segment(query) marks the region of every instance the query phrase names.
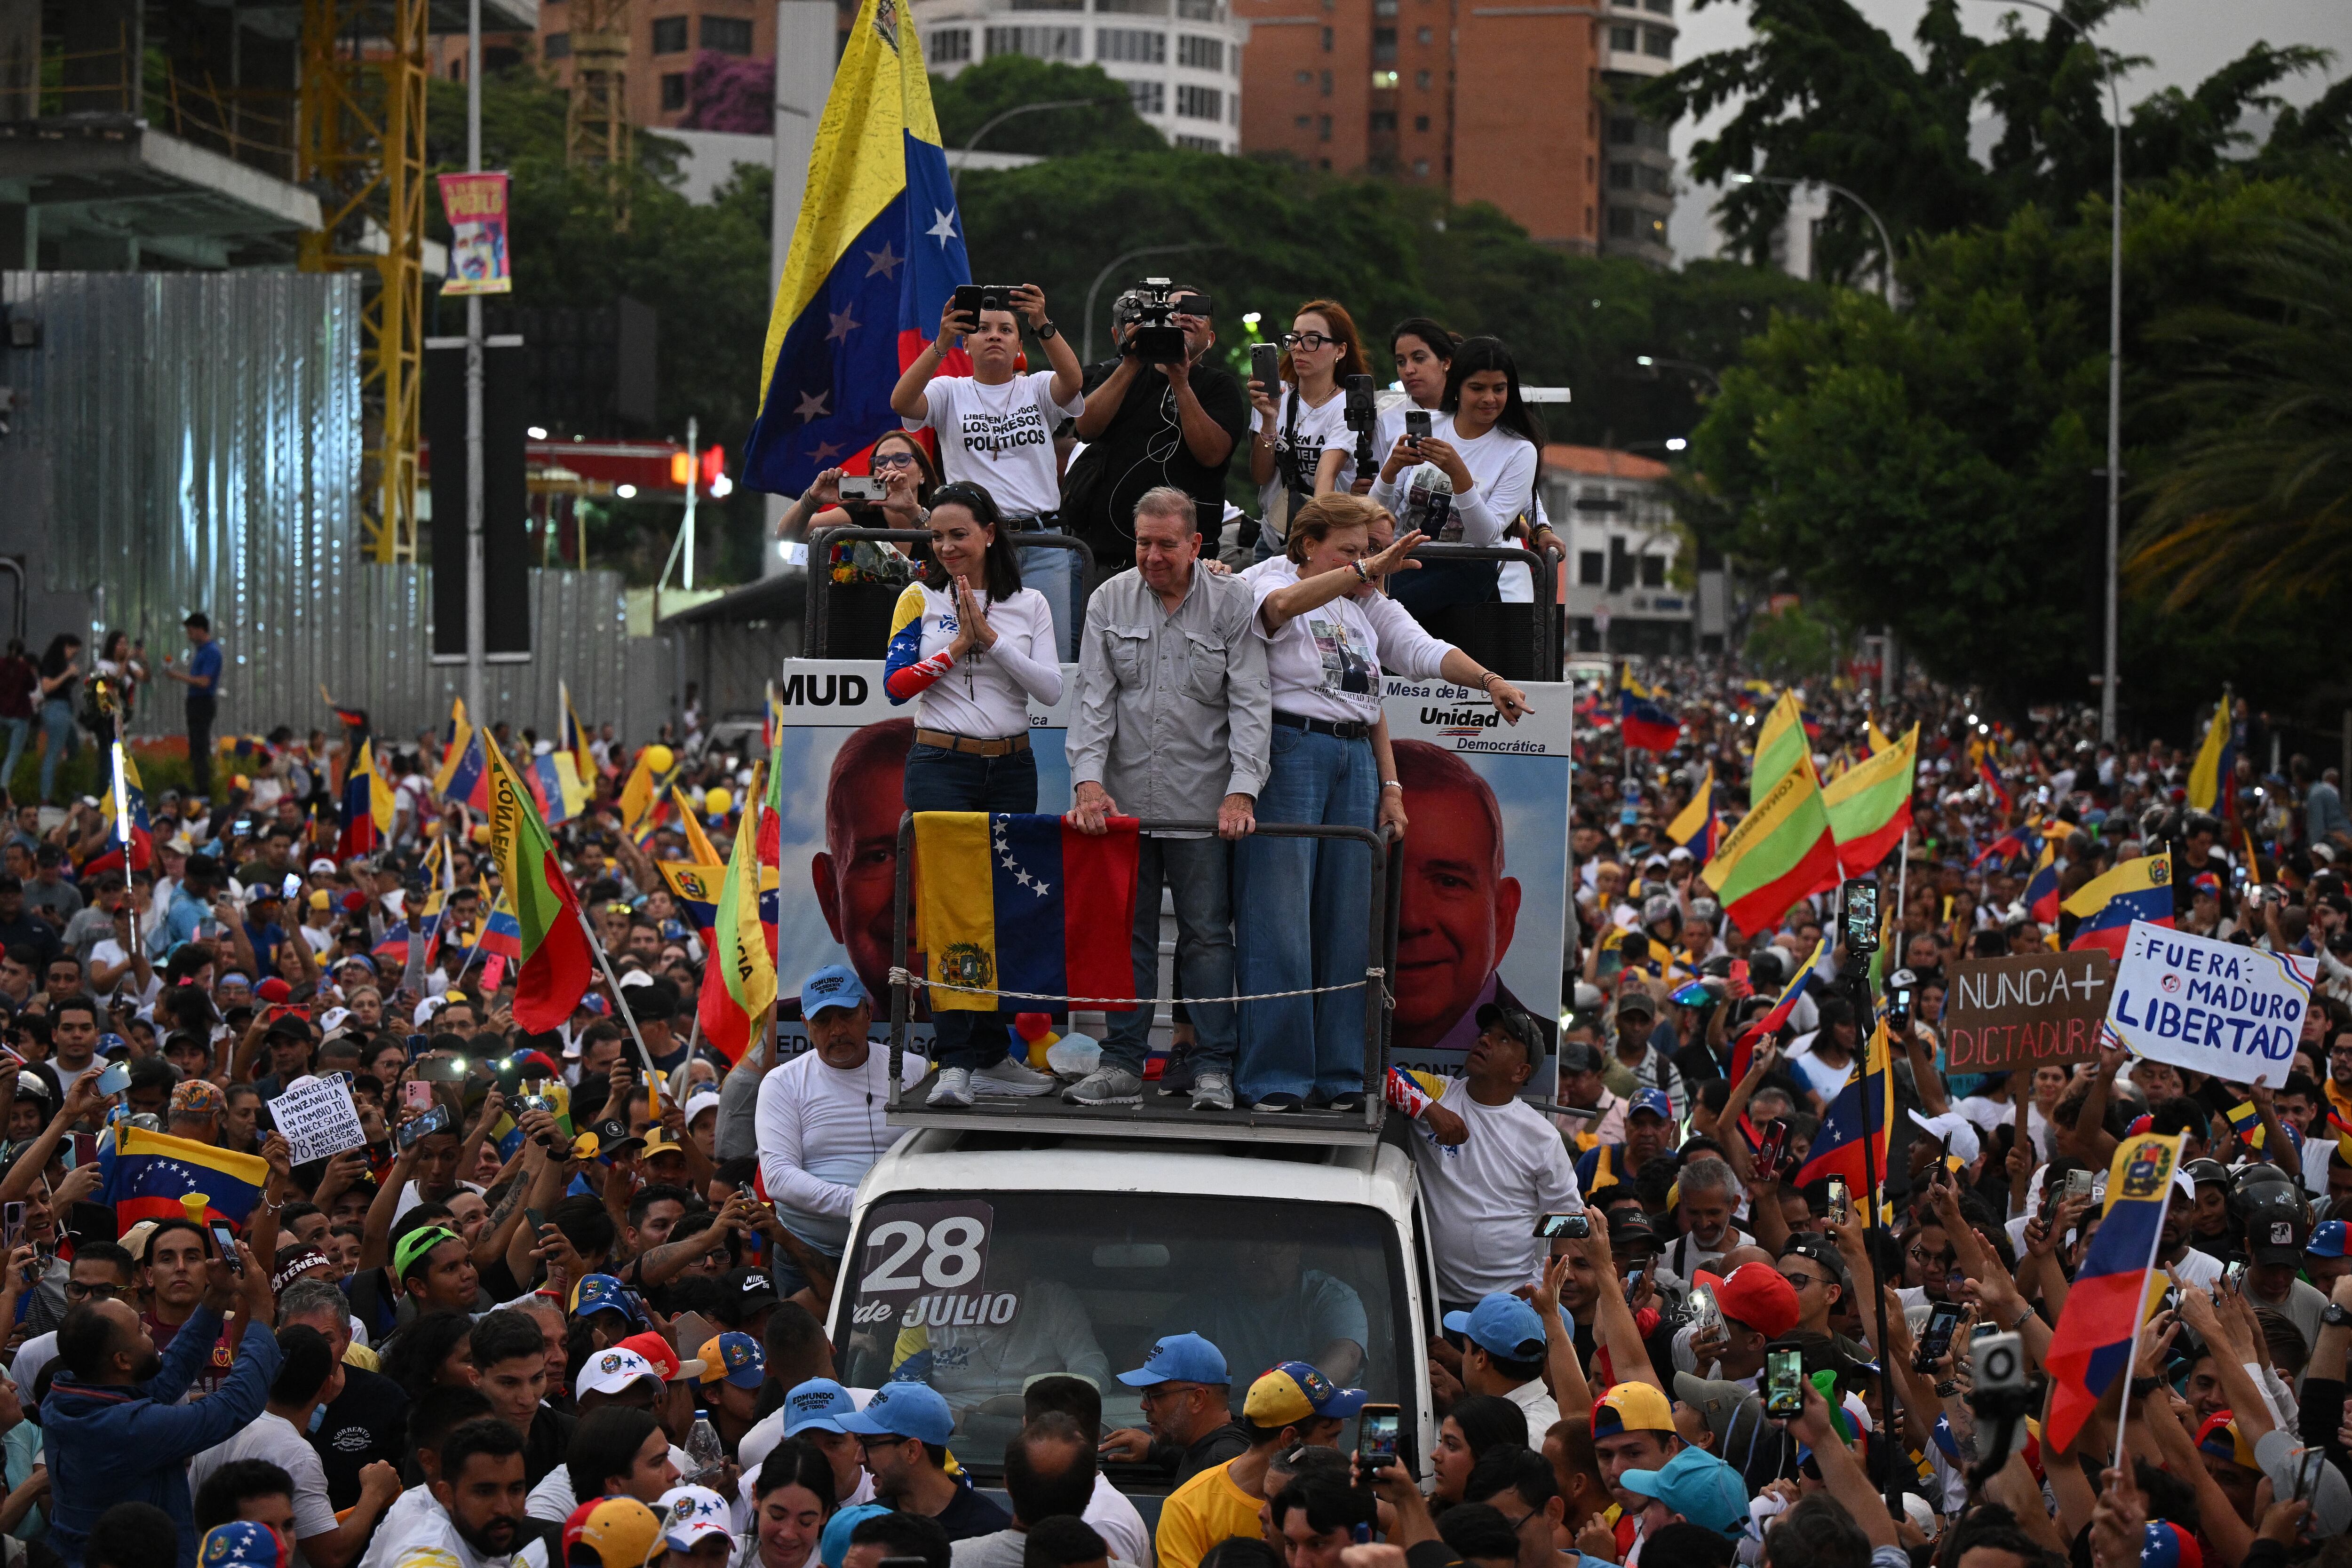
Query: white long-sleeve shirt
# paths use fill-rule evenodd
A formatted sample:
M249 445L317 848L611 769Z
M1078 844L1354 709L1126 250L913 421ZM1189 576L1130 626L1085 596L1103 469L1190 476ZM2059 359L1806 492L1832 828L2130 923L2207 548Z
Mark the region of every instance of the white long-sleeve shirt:
M870 1044L863 1065L847 1071L828 1066L813 1049L771 1071L761 1083L755 1117L758 1150L763 1181L782 1222L810 1246L836 1257L845 1249L856 1185L865 1174L906 1131L887 1125L888 1056L887 1045ZM902 1061L901 1083L918 1083L929 1069L927 1061L909 1051Z
M908 585L894 610L892 634L885 655L885 692L893 706L913 702L919 727L973 738L998 738L1029 733L1028 699L1050 706L1060 699L1063 681L1050 610L1041 592L1024 588L998 602L982 596L982 610L997 642L956 658L949 652L960 631L959 602L952 590L931 589L919 582Z
M1555 1128L1544 1115L1517 1098L1492 1107L1473 1100L1465 1078L1445 1082L1437 1103L1463 1117L1470 1134L1463 1145L1439 1145L1422 1123L1415 1123L1406 1136L1418 1167L1433 1239L1440 1298L1449 1301L1471 1301L1539 1278L1546 1244L1535 1237L1535 1220L1543 1214L1576 1211L1584 1207L1573 1163ZM1434 1082L1417 1074L1425 1089Z
M1429 635L1396 601L1377 593L1348 593L1289 619L1277 632L1266 633L1262 615L1252 622L1267 644L1267 663L1274 711L1339 722L1377 723L1381 716L1382 666L1413 680L1438 679L1442 659L1454 646ZM1240 575L1250 583L1261 610L1270 594L1299 580L1297 567L1286 557L1276 556Z
M1440 414L1433 419L1431 434L1452 444L1475 482L1471 489L1453 496L1446 541L1487 546L1497 542L1513 518L1531 507L1539 456L1533 443L1498 424L1473 440L1456 435L1452 414ZM1398 507L1402 491L1410 486L1412 470L1407 469L1393 485L1376 479L1370 498L1393 511Z

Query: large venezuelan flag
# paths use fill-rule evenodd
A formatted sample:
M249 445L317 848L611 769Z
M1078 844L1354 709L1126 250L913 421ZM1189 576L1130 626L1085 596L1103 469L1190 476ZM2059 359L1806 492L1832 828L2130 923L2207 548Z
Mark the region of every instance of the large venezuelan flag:
M2126 1139L2115 1153L2108 1176L2104 1215L2053 1332L2045 1360L2054 1387L2044 1437L2044 1452L2062 1451L2071 1445L2088 1416L2130 1364L2140 1326L2156 1306L2167 1281L2154 1267L2182 1140L2179 1134L2144 1134Z
M2044 926L2056 925L2061 910L2059 878L2055 862L2057 840L2053 837L2044 839L2038 861L2021 899L2032 919Z
M1668 837L1678 846L1688 849L1702 865L1714 857L1720 836L1716 785L1712 764L1708 763L1700 784L1688 803L1667 827Z
M462 699L456 699L445 736L443 758L433 782L434 794L444 802L462 803L477 810L488 810L487 766L481 736L467 720Z
M949 293L972 277L916 29L901 0L864 0L842 55L814 142L798 222L774 302L764 350L761 411L745 446L746 484L766 491L797 495L823 469L862 449L899 423L887 400L901 372L933 338ZM950 358L950 374L968 363L960 350Z
M1894 1112L1894 1085L1890 1067L1890 1045L1883 1017L1871 1033L1863 1060L1827 1106L1813 1141L1811 1158L1790 1181L1799 1187L1836 1174L1844 1177L1852 1193L1872 1191L1871 1176L1883 1185L1887 1177L1888 1136ZM1865 1166L1864 1137L1869 1138L1868 1162Z
M2063 912L2080 919L2065 944L2068 949L2098 948L2119 959L2133 920L2168 927L2174 925L2169 856L2161 855L2128 859L2082 887L2062 904Z
M101 1176L96 1201L114 1207L120 1235L142 1220L185 1218L184 1195L204 1194L205 1220L222 1219L241 1229L268 1180L268 1166L262 1158L123 1124L115 1127L116 1141L100 1155Z
M2232 814L2234 800L2235 728L2229 698L2225 694L2210 720L2185 789L2189 809L2227 818Z
M1635 681L1628 671L1621 675L1620 700L1621 739L1623 745L1654 752L1669 751L1679 743L1681 729L1680 721L1653 700L1653 695Z
M914 816L920 928L930 978L990 990L931 992L931 1009L997 1010L996 988L1046 997L1131 998L1135 988L1129 945L1138 862L1138 820L1114 816L1105 835L1087 835L1055 815L919 812ZM1132 1009L1097 1002L1082 1005L1118 1011ZM1032 1010L1060 1010L1049 1002Z

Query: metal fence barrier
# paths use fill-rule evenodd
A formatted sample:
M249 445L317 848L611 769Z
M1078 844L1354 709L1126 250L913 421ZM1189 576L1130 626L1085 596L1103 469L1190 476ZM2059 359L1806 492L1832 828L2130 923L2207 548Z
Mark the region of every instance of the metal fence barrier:
M882 649L835 655L831 649L827 596L832 588L830 549L835 542L876 541L905 544L929 542L928 530L873 528L844 526L813 530L808 536L807 613L803 629L803 657L881 657ZM1084 573L1083 590L1073 611L1082 621L1086 601L1098 581L1096 554L1085 541L1062 532L1036 531L1010 533L1011 543L1021 548L1058 548L1077 553Z

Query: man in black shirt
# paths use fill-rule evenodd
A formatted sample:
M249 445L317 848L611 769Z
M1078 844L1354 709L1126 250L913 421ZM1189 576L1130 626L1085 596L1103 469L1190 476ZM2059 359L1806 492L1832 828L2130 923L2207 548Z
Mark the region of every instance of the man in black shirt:
M944 1398L924 1383L894 1380L875 1395L863 1411L840 1417L840 1427L859 1439L865 1468L873 1479L877 1498L898 1510L935 1519L951 1542L993 1534L1011 1526L1011 1515L981 1493L960 1484L942 1467L954 1420Z
M404 1468L409 1400L400 1385L389 1377L344 1362L341 1391L323 1406L319 1426L307 1435L324 1469L330 1502L339 1512L359 1501L361 1470L379 1459ZM341 1291L326 1281L300 1280L288 1285L279 1295L279 1329L304 1323L324 1335L337 1361L341 1362L352 1343L351 1314Z
M1183 331L1188 357L1185 364L1150 365L1128 353L1086 369L1086 407L1074 423L1086 448L1066 476L1061 519L1064 528L1085 540L1095 552L1098 580L1134 565L1133 517L1137 498L1156 486L1175 486L1194 497L1204 559L1214 555L1223 517L1225 469L1253 421L1248 400L1233 374L1208 361L1216 339L1206 296L1180 287L1175 321ZM1114 329L1122 345L1131 340L1137 323L1139 298L1131 291L1114 303Z

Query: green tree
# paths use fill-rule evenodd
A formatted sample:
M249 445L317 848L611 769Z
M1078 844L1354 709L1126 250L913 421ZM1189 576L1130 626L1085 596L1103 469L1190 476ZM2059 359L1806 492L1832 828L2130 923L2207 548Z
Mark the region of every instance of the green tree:
M1044 61L1021 55L998 55L967 68L953 78L931 77L931 93L944 146L960 150L995 116L1024 104L1091 99L1091 106L1034 111L1014 116L990 131L981 148L985 151L1058 156L1087 152L1152 151L1167 147L1165 139L1135 113L1128 89L1098 67Z
M1778 612L1757 616L1750 621L1743 647L1747 661L1768 678L1785 685L1797 685L1831 672L1838 640L1834 629L1799 605L1790 605Z

